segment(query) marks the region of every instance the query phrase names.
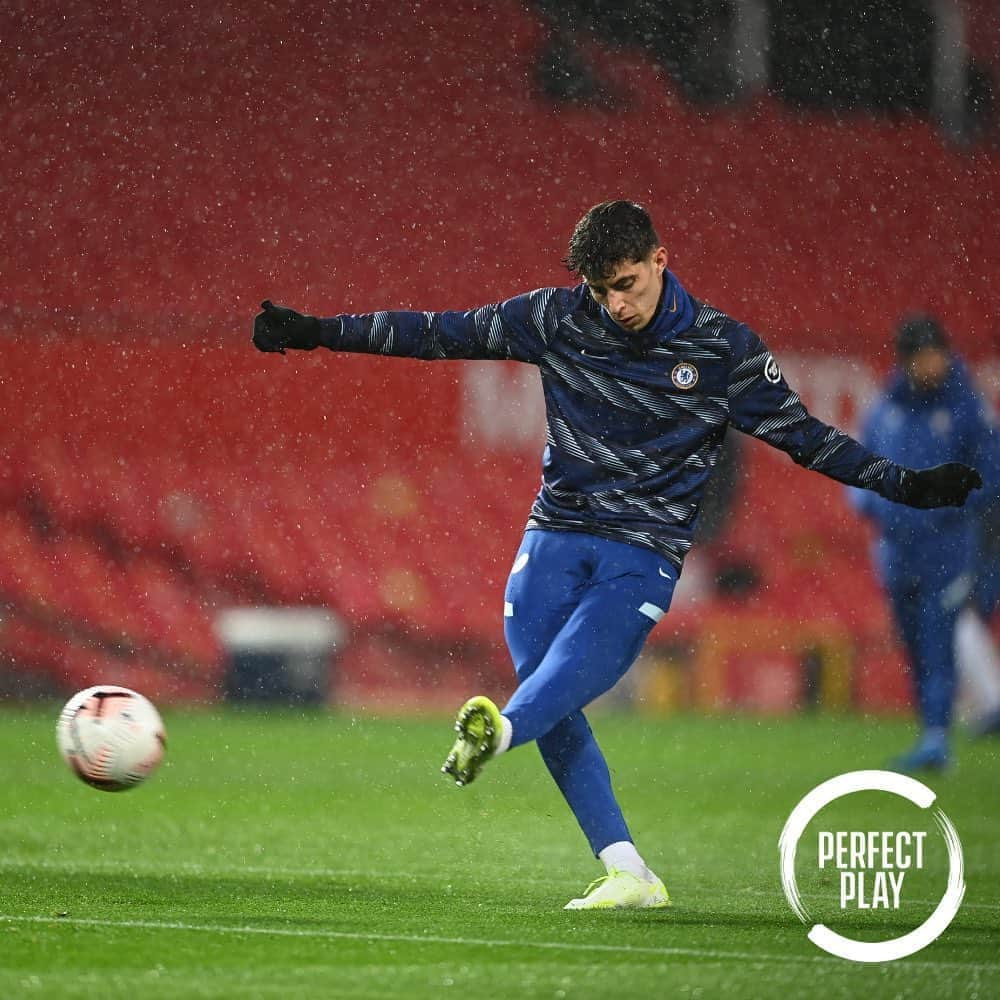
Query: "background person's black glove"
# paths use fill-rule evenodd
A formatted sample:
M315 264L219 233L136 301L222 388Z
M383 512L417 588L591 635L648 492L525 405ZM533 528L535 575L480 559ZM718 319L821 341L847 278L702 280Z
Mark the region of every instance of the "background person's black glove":
M316 317L301 314L289 308L273 305L269 299L262 303L262 312L255 317L253 329L252 342L257 349L263 352L285 353L286 348L306 350L311 350L319 346L320 324Z
M927 509L948 506L962 507L971 491L982 487L983 483L980 473L975 469L959 462L952 462L921 470L904 469L900 481L899 502L915 508Z

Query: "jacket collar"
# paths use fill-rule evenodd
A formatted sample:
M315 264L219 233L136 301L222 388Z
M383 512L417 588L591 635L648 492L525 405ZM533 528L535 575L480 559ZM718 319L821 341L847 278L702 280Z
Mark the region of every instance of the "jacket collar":
M693 324L696 313L695 305L691 297L671 271L665 269L663 287L656 311L650 323L641 331L631 332L624 330L616 324L606 309L601 307L601 316L606 329L613 333L616 339L622 342L628 352L637 356L643 356L655 347L664 345Z

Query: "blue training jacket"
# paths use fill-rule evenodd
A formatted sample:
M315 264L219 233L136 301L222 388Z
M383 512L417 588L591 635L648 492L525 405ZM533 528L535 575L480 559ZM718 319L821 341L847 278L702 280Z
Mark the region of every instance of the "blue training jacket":
M996 498L1000 473L1000 449L989 409L974 388L965 366L955 357L945 382L932 393L916 393L902 373L898 371L866 415L861 437L865 444L906 467L925 467L958 460L979 469L984 477L984 490L972 492L966 507L920 510L890 503L871 493L854 493L851 500L857 509L872 520L881 535L875 555L885 579L930 575L947 579L971 571L975 548L978 510Z
M621 330L582 284L572 288L543 288L470 311L421 312L401 311L331 317L321 320L321 344L329 349L425 359L487 359L520 361L538 366L542 378L548 430L543 460L543 482L526 527L581 531L654 549L679 568L691 544L701 499L717 459L728 424L787 452L797 463L846 484L873 490L892 500L898 493L901 468L808 414L797 394L788 387L773 356L750 328L690 296L670 272L665 272L664 289L656 315L642 332Z

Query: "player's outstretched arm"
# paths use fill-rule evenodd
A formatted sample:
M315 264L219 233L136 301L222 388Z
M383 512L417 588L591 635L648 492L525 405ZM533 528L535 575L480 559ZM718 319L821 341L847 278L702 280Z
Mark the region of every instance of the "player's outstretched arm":
M788 453L795 462L847 485L869 490L895 502L922 509L964 505L972 490L982 488L983 481L978 471L965 463L954 462L919 470L903 467L875 453L842 431L818 420L808 413L798 396L789 387L772 355L756 335L744 326L740 325L730 330L735 359L728 389L731 422L738 428Z
M448 359L510 360L537 363L557 325L555 299L568 294L566 290L545 288L497 303L466 311L423 312L411 311L384 311L359 315L344 314L326 318L310 316L265 301L254 322L252 343L260 351L284 353L286 349L310 350L321 346L336 351L356 352L431 360Z

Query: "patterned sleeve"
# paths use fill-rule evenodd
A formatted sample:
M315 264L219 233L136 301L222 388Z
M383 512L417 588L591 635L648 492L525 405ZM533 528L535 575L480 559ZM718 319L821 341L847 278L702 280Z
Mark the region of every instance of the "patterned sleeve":
M902 468L894 462L875 454L839 429L824 423L809 414L798 395L787 384L774 357L757 335L741 324L733 324L728 335L733 348L733 366L729 375L728 394L731 423L740 430L786 452L798 464L845 484L874 491L892 500L897 499Z
M536 363L543 353L558 324L557 305L565 289L543 288L497 303L466 311L421 312L411 311L385 311L359 315L342 315L321 319L321 344L332 350L398 356L425 360L454 359L509 360Z

